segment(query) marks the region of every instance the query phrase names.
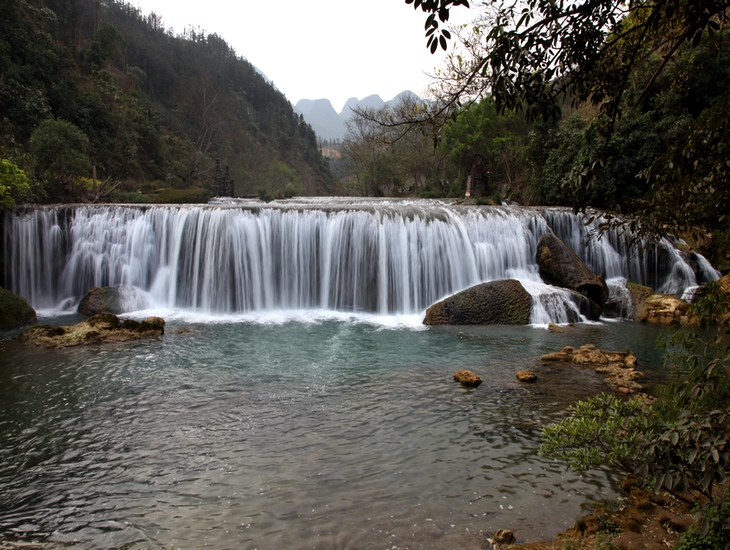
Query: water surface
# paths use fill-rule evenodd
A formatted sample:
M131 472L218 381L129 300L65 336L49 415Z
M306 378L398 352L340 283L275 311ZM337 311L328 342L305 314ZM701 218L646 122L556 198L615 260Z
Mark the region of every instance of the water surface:
M650 384L661 376L653 329L628 322L572 326L560 335L535 327L423 328L414 323L378 322L365 317L333 319L274 315L267 319L201 323L172 318L162 340L49 351L2 342L0 361L0 537L66 543L83 548L437 548L478 540L477 532L512 527L522 541L549 538L571 525L589 501L616 496L613 481L598 471L580 476L535 455L541 427L564 416L568 404L607 388L598 375L586 369L539 364L538 356L564 347L591 342L605 349L634 350ZM479 373L485 382L476 390L465 390L453 382L452 373L462 367ZM534 386L517 383L514 372L524 368L535 370L540 380ZM69 317L54 320L68 325Z

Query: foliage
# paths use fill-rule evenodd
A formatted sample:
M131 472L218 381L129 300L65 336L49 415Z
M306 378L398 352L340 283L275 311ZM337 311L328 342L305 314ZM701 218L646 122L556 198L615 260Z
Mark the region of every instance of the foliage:
M627 88L628 76L644 65L659 51L664 59L655 70L644 73L645 89L653 84L673 58L679 47L686 42L697 45L705 32L714 33L722 28L718 19L730 4L727 0L710 0L702 2L688 2L684 0L653 0L628 4L611 0L592 0L580 3L546 2L538 0L508 1L485 4L485 11L472 27L478 40L473 35L467 74L458 72L453 92L453 100L462 99L475 92L490 91L500 107L509 109L525 107L532 118L538 114L555 119L560 112L560 99L570 99L576 104L590 100L613 118L620 109L620 101ZM427 13L426 34L430 38L448 18L452 8L469 4L460 0L421 1L405 0Z
M47 119L35 129L30 138L30 149L34 159L34 170L36 176L48 182L47 192L52 196L67 200L73 200L77 198L77 191L74 187L75 178L90 173L91 165L88 153L89 147L89 139L83 131L68 121Z
M543 429L545 441L541 447L542 454L565 460L571 468L582 470L594 467L606 467L639 474L658 491L663 488L681 497L686 494L691 495L697 503L705 503L699 529L706 534L709 530L726 539L730 537L730 505L727 501L727 484L730 477L730 354L726 340L726 329L714 325L714 321L727 310L730 300L719 284L708 284L690 310L690 314L697 317L702 333L688 327L678 330L666 343L666 361L675 374L675 379L658 391L655 403L645 406L636 401L620 401L616 397L603 395L575 404L569 418ZM723 494L717 488L726 487Z
M347 124L348 132L343 147L346 180L350 185L347 193L372 196L399 195L408 192L419 194L427 188L436 196L443 196L446 190L443 176L445 167L446 152L434 146L441 130L442 122L431 121L412 131L401 126L400 121L411 118L426 109L425 104L413 96L400 96L397 103L377 111L370 110L356 111Z
M727 491L717 504L708 506L699 511L699 523L694 525L681 535L679 543L675 546L675 550L715 550L730 547L730 495Z
M30 136L45 120L68 121L87 135L89 166L95 166L100 181L122 182L120 191L134 193L157 179L177 188L212 186L216 161L229 172L239 195L268 184L263 175L281 164L298 175L297 184L307 193L327 193L333 180L326 161L319 152L315 134L281 93L218 35L189 27L177 36L165 28L158 15L143 16L139 9L119 0L47 0L40 9L24 0L0 0L0 153L25 170L49 164L46 159L26 158L31 151ZM68 175L61 186L58 172L43 171L38 177L44 185L44 200L67 200L72 194ZM81 192L77 200L86 200Z
M26 197L30 191L30 181L24 172L14 164L5 159L0 159L0 206L7 208L14 206L16 202Z
M537 202L570 205L579 210L590 206L606 208L622 215L611 220L615 226L624 223L626 213L633 216L630 229L651 235L691 231L715 234L719 241L727 241L726 205L730 188L727 165L730 75L730 37L726 31L729 0L694 2L679 0L556 2L502 0L484 3L473 23L454 30L455 46L434 87L437 111L449 111L491 96L500 112L524 109L527 119L539 122L533 134L531 192ZM414 4L428 14L427 28L433 37L448 18L445 13L462 3L448 0ZM581 122L560 120L572 108Z
M490 95L466 109L460 110L444 129L444 137L441 146L448 155L451 162L456 164L462 173L468 173L475 161L475 157L480 156L489 169L491 183L495 187L501 184L508 186L519 185L525 178L523 172L529 132L529 126L521 114L513 112L498 113L497 106Z
M565 420L549 426L543 430L544 441L540 448L540 454L565 461L570 467L580 471L598 467L617 469L627 473L633 472L641 441L641 435L650 426L651 416L647 414L644 404L638 399L622 400L613 395L603 393L584 401L580 401L571 407L571 415Z
M192 187L183 189L162 189L152 195L155 203L168 204L183 204L206 203L213 196L212 192L206 189Z

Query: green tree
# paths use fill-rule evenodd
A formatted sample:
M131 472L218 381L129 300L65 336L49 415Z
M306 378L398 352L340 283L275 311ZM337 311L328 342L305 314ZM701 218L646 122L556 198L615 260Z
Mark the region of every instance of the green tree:
M650 0L626 3L613 0L588 0L584 2L500 1L485 4L473 24L456 31L457 48L449 57L436 88L441 110L491 94L499 110L525 109L528 119L558 120L567 105L586 111L586 105L593 105L584 136L586 147L581 147L562 182L566 192L561 195L575 207L601 206L636 215L632 228L653 233L693 230L726 232L725 209L730 191L725 150L728 143L727 113L728 81L725 75L728 45L726 29L730 0L691 2L684 0ZM431 48L451 9L466 3L452 0L405 0L427 13L427 32ZM442 32L437 41L444 47L447 37ZM672 113L670 98L679 112ZM681 216L675 204L683 204Z
M5 159L0 159L0 206L7 208L14 206L16 202L26 197L30 191L30 181L24 172L14 164Z
M529 128L522 114L513 112L498 113L494 100L489 96L458 112L453 121L446 124L442 146L459 168L459 175L466 176L469 172L477 155L482 156L490 171L493 188L487 191L492 193L498 185L508 192L522 183L525 177L523 173Z
M108 21L104 21L96 33L92 42L88 48L86 55L87 60L91 67L98 69L104 66L107 61L123 58L126 44L124 38L118 29Z
M76 188L75 179L80 176L86 176L90 174L91 166L89 155L89 140L84 132L68 121L48 119L42 122L33 132L30 139L30 147L34 160L34 167L36 176L46 183L45 190L49 200L77 200L80 196L81 189Z

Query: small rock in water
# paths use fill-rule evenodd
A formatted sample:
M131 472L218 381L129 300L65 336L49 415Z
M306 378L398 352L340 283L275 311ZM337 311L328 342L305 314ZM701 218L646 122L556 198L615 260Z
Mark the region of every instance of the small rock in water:
M512 531L508 529L501 529L496 531L490 540L491 544L509 544L513 543L515 539L514 535Z
M551 332L558 333L563 333L565 332L563 328L556 324L552 323L551 322L548 326L548 330Z
M471 371L465 369L461 369L454 373L454 380L458 382L463 386L468 387L478 387L482 382L481 378L476 374Z
M529 383L533 383L537 380L537 376L534 372L523 370L519 370L516 375L518 380L522 382Z

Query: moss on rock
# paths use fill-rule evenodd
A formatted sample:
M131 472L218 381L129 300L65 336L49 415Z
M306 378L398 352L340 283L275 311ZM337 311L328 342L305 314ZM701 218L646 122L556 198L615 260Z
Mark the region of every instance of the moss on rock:
M22 332L16 339L19 343L50 348L63 348L93 343L118 342L158 337L164 334L164 320L158 317L150 317L141 322L130 320L121 321L113 314L103 313L71 326L53 327L46 325L39 325Z
M0 329L8 328L19 325L32 323L36 321L36 312L23 297L17 295L1 287L0 288Z
M434 304L427 309L423 324L432 325L446 324L455 325L501 324L510 325L525 325L529 323L533 299L518 280L501 280L476 285Z

